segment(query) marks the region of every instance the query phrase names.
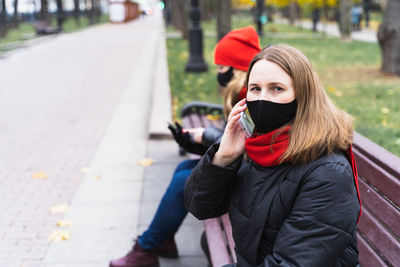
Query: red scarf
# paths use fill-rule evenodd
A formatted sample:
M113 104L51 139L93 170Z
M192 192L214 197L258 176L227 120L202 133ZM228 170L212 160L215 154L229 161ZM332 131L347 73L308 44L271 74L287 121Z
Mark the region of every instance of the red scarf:
M238 101L242 100L242 99L246 98L247 94L247 87L245 86L244 85L238 95Z
M352 151L352 146L350 145L347 151L347 158L349 161L351 165L353 173L354 182L356 187L358 199L359 201L360 209L358 217L357 223L359 223L359 220L362 213L361 210L362 205L361 200L359 189L358 180L357 167L354 155Z
M282 133L276 137L274 136L279 129L259 136L248 138L245 143L246 152L251 159L258 164L264 167L269 167L278 165L280 162L280 158L288 147L289 143L289 134L290 126L286 127ZM352 168L354 181L356 189L360 207L360 211L358 217L357 223L358 223L361 215L361 200L358 183L357 167L354 155L352 151L352 146L350 145L347 151L347 158L350 163ZM275 140L272 139L275 137Z
M279 129L275 130L271 132L254 137L248 138L245 143L246 152L251 159L258 164L264 167L269 167L278 165L280 162L280 158L287 149L289 144L289 134L290 126L288 126L277 136L275 136Z

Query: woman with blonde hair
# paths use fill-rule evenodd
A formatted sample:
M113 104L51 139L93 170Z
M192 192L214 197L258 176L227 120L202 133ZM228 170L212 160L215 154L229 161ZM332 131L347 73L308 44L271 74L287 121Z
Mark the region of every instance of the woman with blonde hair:
M185 183L191 172L198 162L198 160L185 160L179 164L176 168L171 181L161 201L150 225L142 235L137 238L136 242L127 255L121 258L110 261L110 267L159 267L159 262L158 257L177 258L178 254L177 248L174 237L188 212L184 204L184 197L183 192ZM229 114L232 108L239 100L244 98L246 93L245 86L245 77L247 69L253 57L261 50L259 44L259 39L257 34L253 27L245 27L230 32L217 43L215 50L214 57L218 70L217 80L223 89L224 105L224 113ZM176 123L176 127L171 125L170 128L177 143L187 151L193 153L202 154L215 142L222 136L223 130L212 127L191 129L182 129L180 125Z
M304 54L295 48L285 45L277 45L264 48L251 62L247 76L247 93L246 98L237 103L229 114L228 121L221 142L212 146L203 157L192 172L185 186L185 204L189 211L200 219L216 217L229 211L238 262L238 266L272 266L358 266L358 258L356 228L361 209L361 203L358 191L356 164L351 150L352 138L352 118L346 113L335 107L326 94L310 62ZM247 138L239 124L241 113L247 108L256 128L251 137Z

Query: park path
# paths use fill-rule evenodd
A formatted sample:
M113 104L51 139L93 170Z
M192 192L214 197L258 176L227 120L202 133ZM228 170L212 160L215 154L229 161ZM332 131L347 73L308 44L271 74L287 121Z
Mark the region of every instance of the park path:
M371 29L363 28L362 30L358 31L353 31L351 34L351 38L354 40L365 42L376 43L377 41L377 32ZM337 23L327 23L325 24L321 22L317 24L317 30L321 32L325 32L327 35L335 37L340 37L340 33L339 28ZM301 26L308 29L312 29L312 25L311 21L307 21L303 20L305 21L301 21Z
M163 23L160 11L130 23L117 25L105 24L74 33L45 38L25 48L14 51L0 60L0 202L0 267L57 266L107 266L110 258L121 256L131 246L139 228L144 228L149 221L139 217L143 205L150 217L165 187L158 187L158 191L143 191L145 178L155 179L150 167L143 167L136 163L148 156L149 119L153 104L161 101L153 98L159 93L153 91L159 81L166 81L166 74L158 80L155 68L162 58L162 72L167 74ZM154 150L162 147L154 157L165 156L168 160L159 159L160 167L154 162L154 168L162 167L164 175L171 176L174 167L179 160L174 142L166 140L150 142ZM71 236L69 241L52 242L48 238L54 230L67 232ZM72 226L60 228L55 224L62 219L72 220ZM189 219L189 226L186 230L191 233L199 227L198 222ZM204 264L204 257L197 257L197 247L187 253ZM170 102L166 98L164 112L170 118ZM58 213L49 211L58 206ZM180 266L173 262L169 266ZM163 96L170 94L163 91ZM182 235L181 242L186 242Z

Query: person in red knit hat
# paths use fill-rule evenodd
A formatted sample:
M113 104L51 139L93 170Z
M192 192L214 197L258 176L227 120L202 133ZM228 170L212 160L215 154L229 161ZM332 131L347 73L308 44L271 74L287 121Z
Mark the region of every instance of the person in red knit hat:
M185 183L191 172L198 162L198 160L185 160L179 164L175 170L173 177L161 201L150 225L144 233L138 237L131 251L125 256L110 262L110 267L154 267L159 266L158 256L170 258L178 258L178 252L174 237L188 212L184 204L184 198L183 193ZM260 50L259 39L257 33L252 26L231 31L216 44L214 57L218 72L217 77L218 82L222 89L221 91L224 101L224 114L229 114L233 106L241 99L245 97L246 91L244 86L245 82L247 69L252 59ZM177 143L188 152L202 155L214 143L222 136L223 130L213 127L189 129L184 129L177 123L169 127Z

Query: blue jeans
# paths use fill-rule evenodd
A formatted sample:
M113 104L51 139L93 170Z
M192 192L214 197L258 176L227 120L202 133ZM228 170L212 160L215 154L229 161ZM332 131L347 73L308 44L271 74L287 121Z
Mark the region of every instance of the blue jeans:
M185 160L179 164L176 168L172 179L159 205L155 215L149 227L138 240L141 247L146 250L154 249L162 245L163 242L169 237L175 234L182 223L185 217L188 212L184 203L184 189L185 183L191 172L198 162L198 160Z

